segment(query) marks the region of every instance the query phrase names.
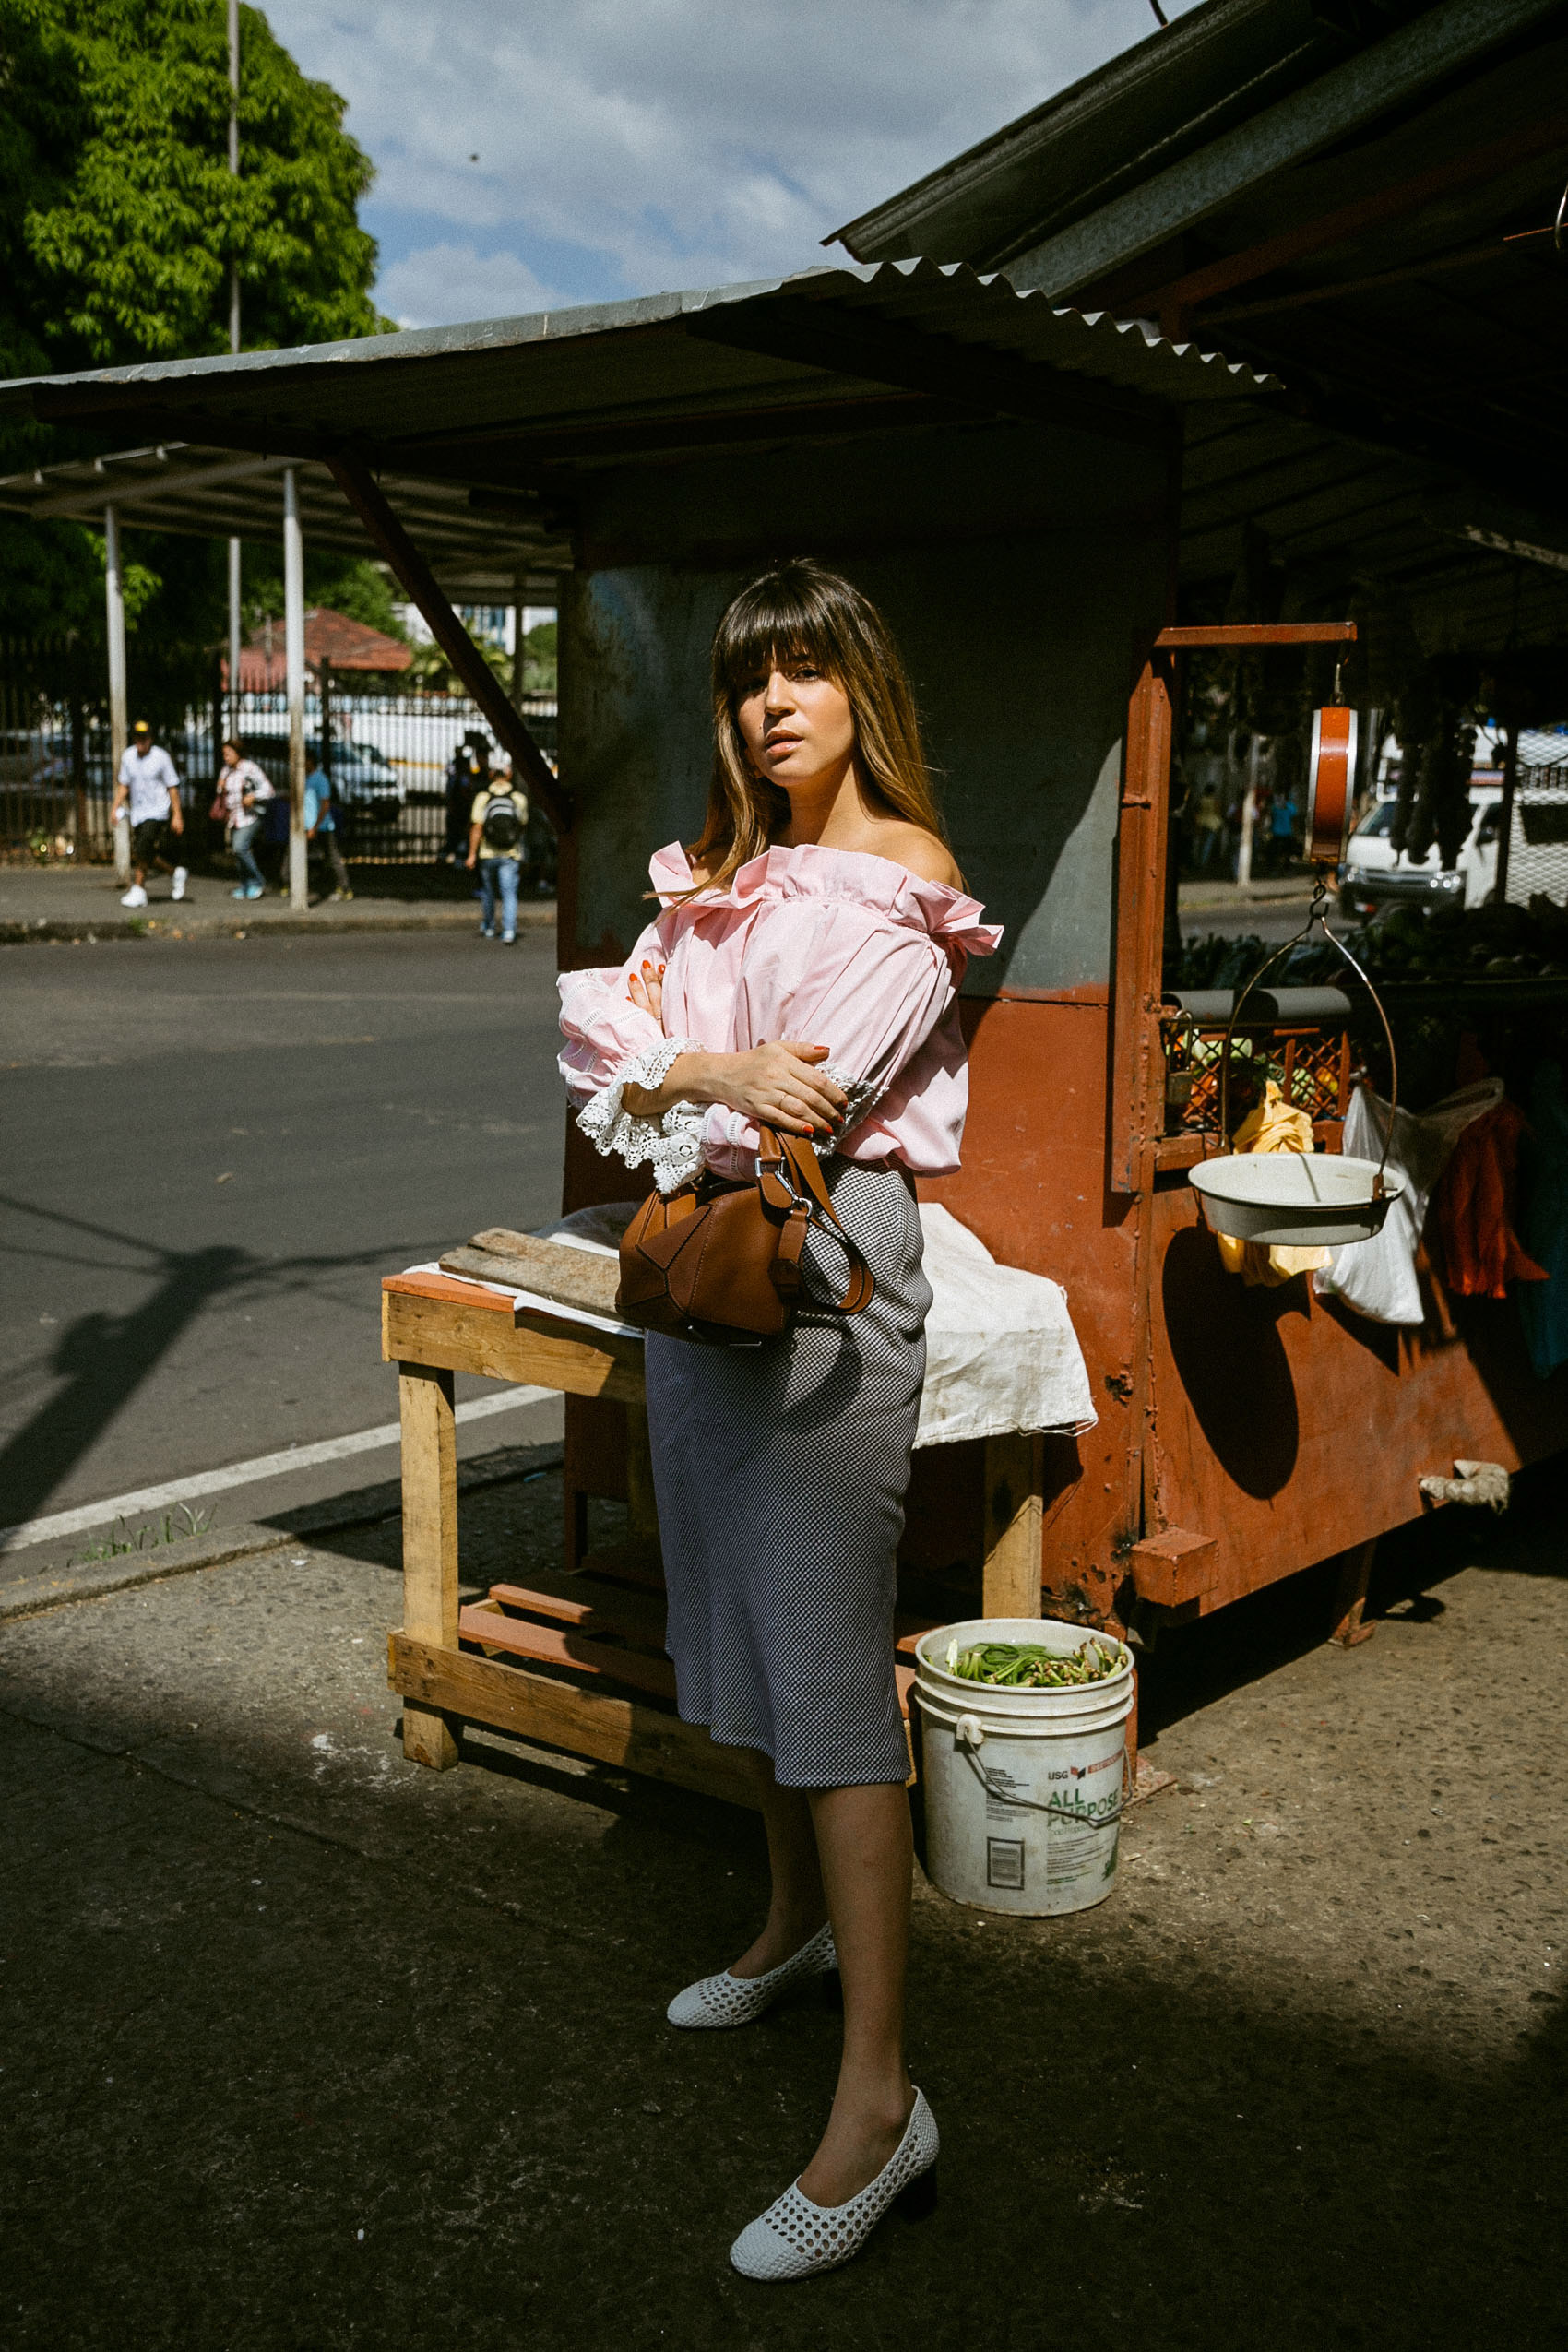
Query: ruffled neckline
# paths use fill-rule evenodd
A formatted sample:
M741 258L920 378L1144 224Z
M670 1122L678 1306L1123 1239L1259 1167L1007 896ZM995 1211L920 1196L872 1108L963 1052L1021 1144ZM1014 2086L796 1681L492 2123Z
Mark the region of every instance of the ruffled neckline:
M738 870L723 892L706 891L684 904L695 916L801 899L837 900L872 908L900 925L923 932L972 956L994 953L1003 937L1002 927L984 923L982 904L949 886L916 875L894 861L873 853L849 851L818 844L776 845ZM649 878L663 905L692 888L692 866L684 847L678 840L659 850L649 862Z

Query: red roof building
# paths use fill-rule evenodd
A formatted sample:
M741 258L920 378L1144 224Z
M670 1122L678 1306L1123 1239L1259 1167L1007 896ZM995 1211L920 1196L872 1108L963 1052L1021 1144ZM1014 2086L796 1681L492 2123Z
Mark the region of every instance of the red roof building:
M317 678L324 659L335 671L376 677L402 672L411 665L411 650L407 644L328 608L307 608L304 616L304 647L306 672ZM286 684L283 623L279 619L265 622L241 650L240 688L242 692L280 691ZM227 662L223 664L225 688L227 683Z

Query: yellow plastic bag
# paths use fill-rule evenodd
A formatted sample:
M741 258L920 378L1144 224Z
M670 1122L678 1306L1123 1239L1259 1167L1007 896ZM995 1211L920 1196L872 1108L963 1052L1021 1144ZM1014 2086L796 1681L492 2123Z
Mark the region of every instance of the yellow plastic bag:
M1232 1141L1235 1153L1290 1151L1310 1153L1313 1147L1313 1123L1305 1111L1284 1102L1277 1082L1266 1081L1265 1100L1243 1120ZM1251 1286L1278 1286L1301 1272L1313 1272L1328 1264L1330 1253L1324 1247L1274 1246L1218 1236L1223 1265Z

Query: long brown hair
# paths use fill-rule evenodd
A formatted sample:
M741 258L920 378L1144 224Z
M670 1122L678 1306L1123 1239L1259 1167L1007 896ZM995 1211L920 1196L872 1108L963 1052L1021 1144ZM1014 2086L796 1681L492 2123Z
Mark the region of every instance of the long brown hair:
M752 582L734 598L719 620L711 648L715 753L705 826L689 856L709 869L703 889L724 886L742 865L765 852L789 814L789 794L755 773L740 732L736 712L743 690L762 668L807 663L833 681L849 699L855 729L855 761L862 785L899 815L946 840L922 749L913 695L891 632L877 608L849 581L808 558L788 562Z

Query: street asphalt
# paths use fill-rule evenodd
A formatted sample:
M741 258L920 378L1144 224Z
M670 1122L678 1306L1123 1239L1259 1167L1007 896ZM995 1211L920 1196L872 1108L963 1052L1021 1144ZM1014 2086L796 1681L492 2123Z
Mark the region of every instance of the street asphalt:
M552 936L547 926L525 931L512 948L483 941L468 933L140 941L0 946L0 1241L7 1268L0 1305L0 1527L397 1420L396 1376L380 1361L378 1279L493 1224L527 1227L558 1212L564 1106L556 1070ZM246 1519L396 1474L395 1448L223 1492L211 1505L216 1520ZM556 1403L469 1424L464 1445L530 1443L560 1428Z

